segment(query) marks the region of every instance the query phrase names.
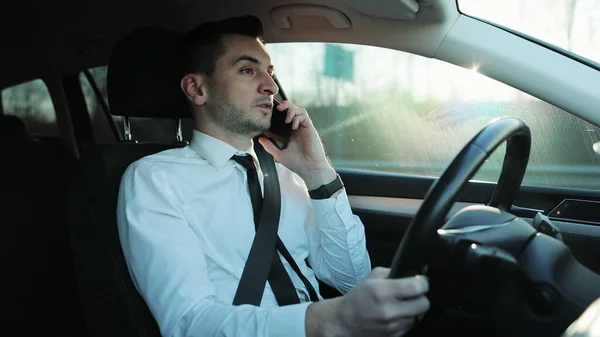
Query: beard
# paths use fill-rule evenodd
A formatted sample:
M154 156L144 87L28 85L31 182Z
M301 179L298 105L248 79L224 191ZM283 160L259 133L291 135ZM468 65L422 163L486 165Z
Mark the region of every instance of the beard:
M231 102L223 93L218 90L213 90L211 102L206 102L207 111L211 118L221 127L233 133L243 135L252 138L267 131L270 127L270 120L266 118L259 118L253 115L252 111L242 109Z

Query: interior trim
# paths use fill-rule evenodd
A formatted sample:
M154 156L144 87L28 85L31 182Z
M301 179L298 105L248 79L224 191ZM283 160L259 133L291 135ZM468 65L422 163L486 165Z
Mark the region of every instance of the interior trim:
M358 210L374 211L380 213L403 217L414 217L419 209L423 201L419 199L403 198L378 197L368 196L349 196L350 205L353 209ZM449 212L450 216L470 205L477 205L475 203L456 202Z
M572 209L582 207L588 206L588 211L597 212L600 206L600 201L578 199L576 198L564 198L555 208L549 212L549 219L553 220L564 221L569 221L593 225L600 226L600 219L587 219L577 218L573 216Z
M358 212L371 212L400 217L405 218L411 218L415 216L423 201L419 199L364 196L349 195L348 197L353 211ZM569 235L577 235L598 238L600 241L600 226L586 225L577 223L562 221L552 220L552 223L558 227L561 233ZM450 217L466 207L472 205L477 205L477 203L473 203L457 202L451 209L448 217ZM529 222L533 220L532 218L522 218Z
M551 218L552 224L556 225L563 234L579 235L589 237L593 237L600 240L600 226L589 225L577 223L562 221L552 220Z
M600 83L600 72L579 62L575 62L570 58L498 28L467 16L461 15L443 41L434 57L438 59L470 69L476 65L478 72L528 93L596 125L600 125L600 115L595 107L600 106L600 97L597 93Z

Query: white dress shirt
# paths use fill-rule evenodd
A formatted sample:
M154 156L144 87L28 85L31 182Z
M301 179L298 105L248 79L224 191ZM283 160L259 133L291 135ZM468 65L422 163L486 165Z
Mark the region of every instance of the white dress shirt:
M234 155L250 154L258 162L252 147L245 151L239 151L230 145L195 130L189 146L165 151L145 157L130 165L122 177L118 200L117 217L120 240L133 282L151 310L164 336L270 336L305 337L305 313L310 302L304 285L284 258L282 261L296 288L302 303L280 307L267 281L260 307L249 305L232 306L232 302L255 235L253 212L245 169L230 158ZM281 214L278 234L303 273L318 292L317 278L344 293L348 291L371 271L370 259L367 252L363 224L352 212L345 191L332 198L321 200L311 200L304 183L297 175L277 162L276 166L281 187ZM259 168L258 175L262 186L262 173ZM304 262L307 256L312 269Z

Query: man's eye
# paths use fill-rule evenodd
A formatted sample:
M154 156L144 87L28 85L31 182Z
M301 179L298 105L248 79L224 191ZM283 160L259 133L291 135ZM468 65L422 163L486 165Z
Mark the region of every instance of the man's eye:
M250 68L245 68L241 70L242 73L247 74L254 74L254 70Z

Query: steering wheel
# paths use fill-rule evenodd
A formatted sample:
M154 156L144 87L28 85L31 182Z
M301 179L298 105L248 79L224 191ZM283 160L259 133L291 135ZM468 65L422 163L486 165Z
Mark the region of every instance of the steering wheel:
M470 296L473 302L484 303L492 314L495 328L502 329L509 335L533 336L538 335L551 336L562 331L585 310L588 305L600 295L600 277L576 261L563 243L547 235L542 235L528 222L509 213L524 176L530 155L531 137L529 127L521 120L514 118L503 118L487 125L467 143L429 190L419 210L402 238L391 265L390 278L397 278L427 273L430 266L441 260L455 269L462 264L462 270L454 275L470 272L474 275L484 277L489 274L488 280L483 278L462 288L463 292L444 290L444 296ZM446 221L448 213L466 184L474 176L485 161L503 142L507 142L506 151L500 177L488 204L470 206L458 212ZM485 291L476 293L475 287L487 287ZM432 298L432 309L435 304Z
M422 274L426 263L428 247L433 244L438 230L444 225L446 216L465 185L477 172L481 166L500 144L508 140L502 171L497 185L491 198L490 206L509 211L522 181L529 159L531 139L529 127L522 121L515 118L504 118L486 126L463 148L429 190L421 206L404 235L394 257L391 268L390 276L395 278L418 274Z

